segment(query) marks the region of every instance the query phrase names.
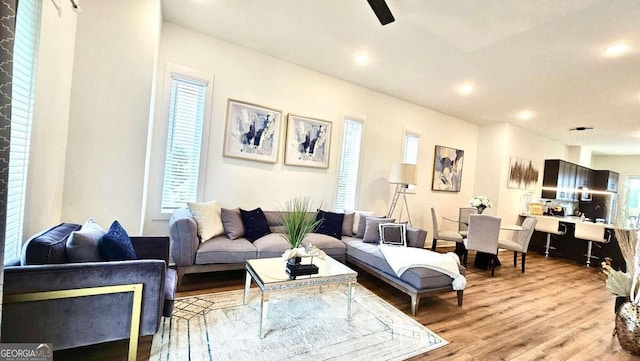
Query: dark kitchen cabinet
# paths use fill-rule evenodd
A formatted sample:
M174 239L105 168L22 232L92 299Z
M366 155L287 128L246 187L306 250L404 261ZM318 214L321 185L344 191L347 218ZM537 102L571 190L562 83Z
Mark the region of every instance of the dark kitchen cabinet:
M564 200L572 201L577 199L578 195L575 191L578 168L579 166L575 164L561 160L555 159L553 160L545 160L545 164L543 176L543 183L542 198Z
M586 167L581 166L577 166L575 188L579 190L583 188L587 188L589 189L593 188L594 180L594 171ZM581 194L578 190L574 195L574 201L578 201L581 200ZM584 195L584 197L588 197L588 195Z
M619 174L615 172L607 170L595 170L594 173L594 183L593 187L595 190L604 191L617 192L619 178Z

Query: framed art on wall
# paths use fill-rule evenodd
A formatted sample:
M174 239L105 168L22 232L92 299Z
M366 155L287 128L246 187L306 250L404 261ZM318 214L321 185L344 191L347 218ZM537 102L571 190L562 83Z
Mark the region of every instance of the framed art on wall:
M537 164L530 160L522 158L512 157L510 158L509 177L507 185L508 188L527 189L535 187L539 177L539 168Z
M228 99L227 114L223 156L232 157L264 162L274 163L277 161L281 119L283 115L281 111L259 105L232 99Z
M287 125L285 155L285 164L289 165L322 168L329 168L329 155L331 131L331 122L289 114Z
M435 145L434 170L432 184L432 190L442 191L459 192L461 188L461 181L463 166L464 154L464 150L460 150L443 146Z

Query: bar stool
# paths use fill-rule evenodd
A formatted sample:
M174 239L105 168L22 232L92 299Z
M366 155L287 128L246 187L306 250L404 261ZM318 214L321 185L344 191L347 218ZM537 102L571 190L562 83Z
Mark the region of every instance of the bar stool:
M535 230L543 233L547 233L547 238L545 250L545 257L548 257L549 253L549 249L555 249L551 245L551 239L552 235L560 236L564 236L566 233L566 224L561 224L557 218L544 216L539 216L541 217L536 217L538 221L535 227Z
M592 250L592 242L605 243L609 243L611 237L610 232L607 237L607 233L603 224L600 224L588 222L581 222L575 224L575 232L574 234L576 239L580 239L588 241L586 265L588 267L590 267L590 262L591 258L599 258L597 257L591 256Z

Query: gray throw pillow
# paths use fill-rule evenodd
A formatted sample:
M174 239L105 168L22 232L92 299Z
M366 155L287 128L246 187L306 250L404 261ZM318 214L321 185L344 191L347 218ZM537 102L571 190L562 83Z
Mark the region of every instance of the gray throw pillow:
M357 229L356 236L358 238L363 238L366 230L366 220L369 218L380 219L385 217L383 216L360 216L359 219L359 224Z
M342 227L342 235L348 236L352 236L353 234L353 226L355 215L355 213L351 212L353 213L345 213L344 215Z
M379 243L380 241L379 224L388 223L394 223L396 219L384 218L367 217L366 222L365 232L363 238L363 242L370 243Z
M221 217L225 233L228 238L232 240L239 238L244 236L245 232L244 226L241 217L239 208L229 209L221 208Z
M102 260L98 248L99 241L106 233L96 221L92 219L88 219L83 225L80 230L72 232L69 236L66 243L66 249L67 257L69 262L96 262Z

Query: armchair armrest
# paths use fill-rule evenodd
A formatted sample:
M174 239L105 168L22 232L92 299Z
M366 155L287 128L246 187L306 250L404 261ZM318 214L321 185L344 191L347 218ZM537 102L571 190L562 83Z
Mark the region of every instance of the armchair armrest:
M135 252L139 259L155 259L164 260L167 265L169 264L169 248L170 242L168 236L130 236Z
M109 294L95 296L22 303L8 304L3 305L2 342L32 342L26 340L46 340L53 343L55 349L62 349L129 338L129 328L124 326L130 323L132 302L130 294ZM140 335L151 335L157 332L160 323L164 301L164 293L166 265L162 260L134 260L126 261L76 263L7 267L4 273L4 295L75 289L143 283L143 294L140 325ZM38 319L37 323L29 322Z

